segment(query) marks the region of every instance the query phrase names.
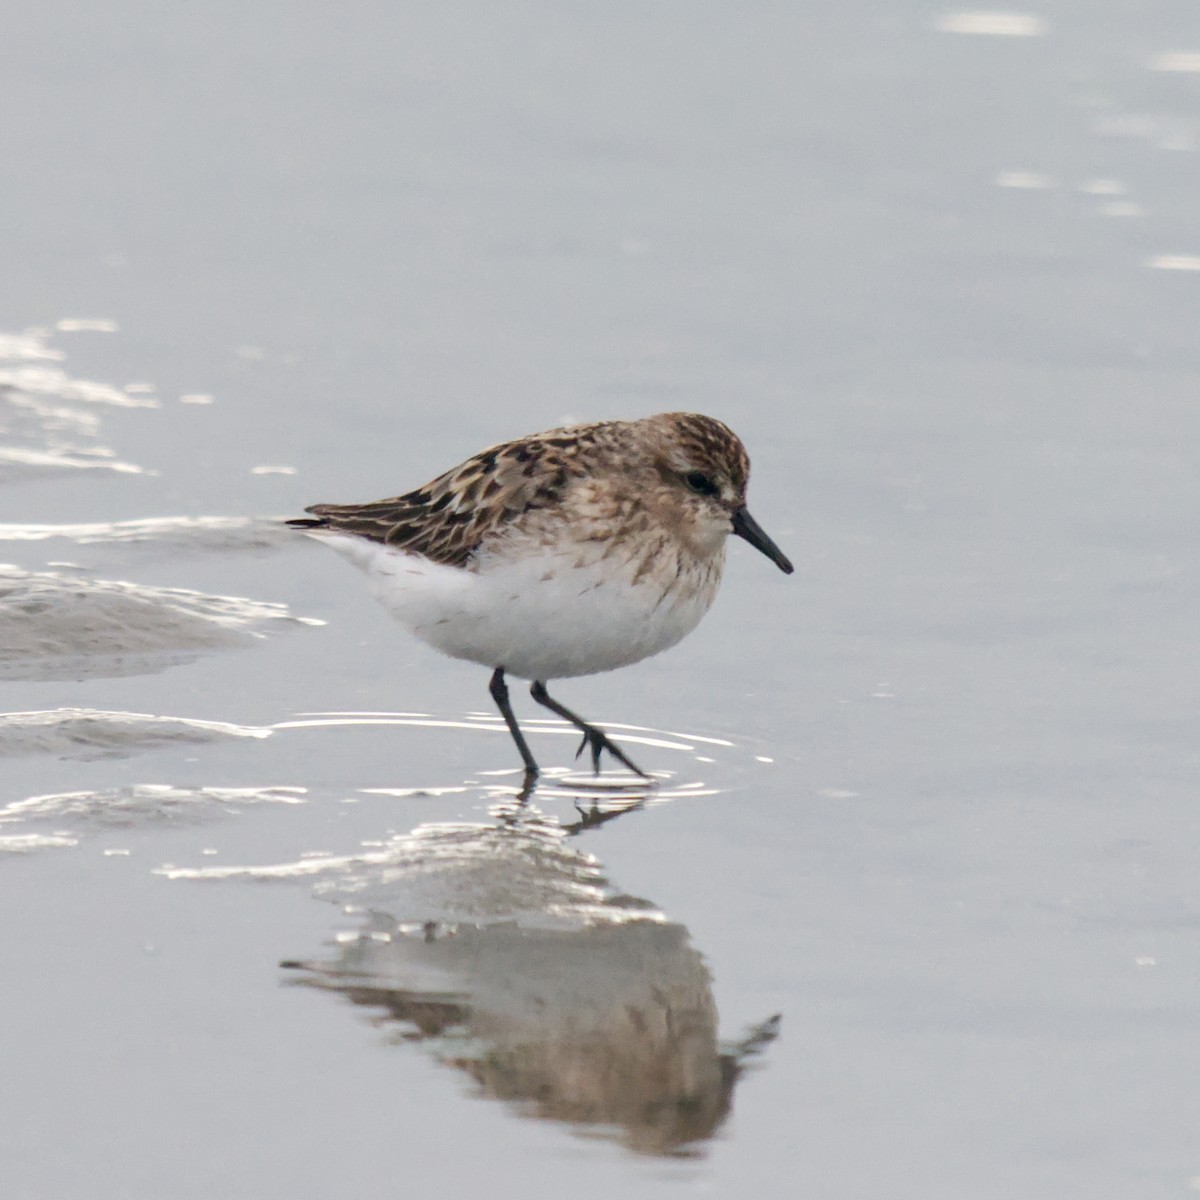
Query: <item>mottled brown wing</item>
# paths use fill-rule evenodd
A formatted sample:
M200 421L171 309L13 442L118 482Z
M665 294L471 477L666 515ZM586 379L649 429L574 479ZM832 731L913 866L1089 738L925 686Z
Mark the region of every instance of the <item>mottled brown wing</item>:
M502 529L526 511L555 503L571 479L584 474L578 460L580 430L572 430L570 436L557 437L556 432L506 443L485 450L421 488L401 496L358 505L316 504L305 509L318 520L291 522L298 527L330 528L415 553L445 565L464 566L484 539Z

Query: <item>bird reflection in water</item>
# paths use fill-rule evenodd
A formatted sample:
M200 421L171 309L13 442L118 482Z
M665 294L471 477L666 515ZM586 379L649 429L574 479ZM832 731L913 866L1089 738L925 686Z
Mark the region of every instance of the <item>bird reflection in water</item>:
M361 928L342 937L332 961L284 962L306 985L340 993L354 1003L379 1011L379 1025L393 1029L394 1041L430 1043L441 1061L470 1075L482 1096L508 1101L527 1115L571 1123L582 1131L614 1136L636 1152L652 1155L695 1155L722 1125L747 1064L777 1033L778 1017L769 1019L732 1045L720 1043L710 976L685 927L611 885L597 859L580 851L572 837L641 804L635 798L620 809L581 811L580 820L566 827L522 800L493 808L494 824L425 825L390 844L386 856L325 881L318 890L362 919Z

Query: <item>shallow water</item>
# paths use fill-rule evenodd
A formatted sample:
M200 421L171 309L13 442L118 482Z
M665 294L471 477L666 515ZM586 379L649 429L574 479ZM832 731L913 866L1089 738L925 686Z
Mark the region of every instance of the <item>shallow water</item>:
M0 198L0 720L0 948L0 1149L5 1195L24 1200L480 1193L498 1197L705 1194L952 1197L1177 1196L1200 1187L1194 1062L1200 1049L1196 663L1200 246L1200 24L1190 6L1053 5L999 14L880 1L845 5L421 5L345 11L218 4L194 11L40 4L0 38L5 183ZM574 734L517 699L547 779L522 810L513 748L488 702L486 672L436 657L387 620L351 567L276 523L316 500L363 500L413 487L490 442L565 421L678 408L711 412L739 430L753 457L752 511L798 566L791 579L738 543L717 608L680 649L625 671L563 684L562 700L609 728L659 780L649 793L619 775L599 787L572 764Z

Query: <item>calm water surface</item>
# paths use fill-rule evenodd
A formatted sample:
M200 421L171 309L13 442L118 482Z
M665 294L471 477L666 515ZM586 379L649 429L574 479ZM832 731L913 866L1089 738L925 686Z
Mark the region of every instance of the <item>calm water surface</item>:
M1200 23L1192 5L1053 4L1002 13L865 0L849 4L580 4L158 7L42 4L7 24L0 51L5 181L0 197L0 881L5 969L0 987L0 1164L12 1200L424 1195L613 1196L1173 1197L1200 1189L1196 1069L1200 1043L1197 442L1200 437ZM437 658L388 621L349 566L276 524L312 501L368 499L413 487L490 442L562 422L681 408L712 412L740 431L754 459L753 512L798 566L790 580L738 543L718 607L682 648L623 672L564 684L562 700L612 727L661 779L650 795L573 774L571 737L521 704L548 777L527 808L513 807L514 751L488 703L485 671Z

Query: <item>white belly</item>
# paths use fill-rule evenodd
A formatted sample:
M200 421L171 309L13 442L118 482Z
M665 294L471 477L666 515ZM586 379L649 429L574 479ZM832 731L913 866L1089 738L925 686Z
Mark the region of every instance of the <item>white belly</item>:
M552 555L485 560L476 571L446 566L357 537L323 533L317 535L367 572L378 600L416 636L443 653L537 681L603 672L628 665L675 645L693 629L712 603L720 580L723 554L666 588L666 574L651 572L634 584L635 564L615 564L611 558L580 566L566 557Z

